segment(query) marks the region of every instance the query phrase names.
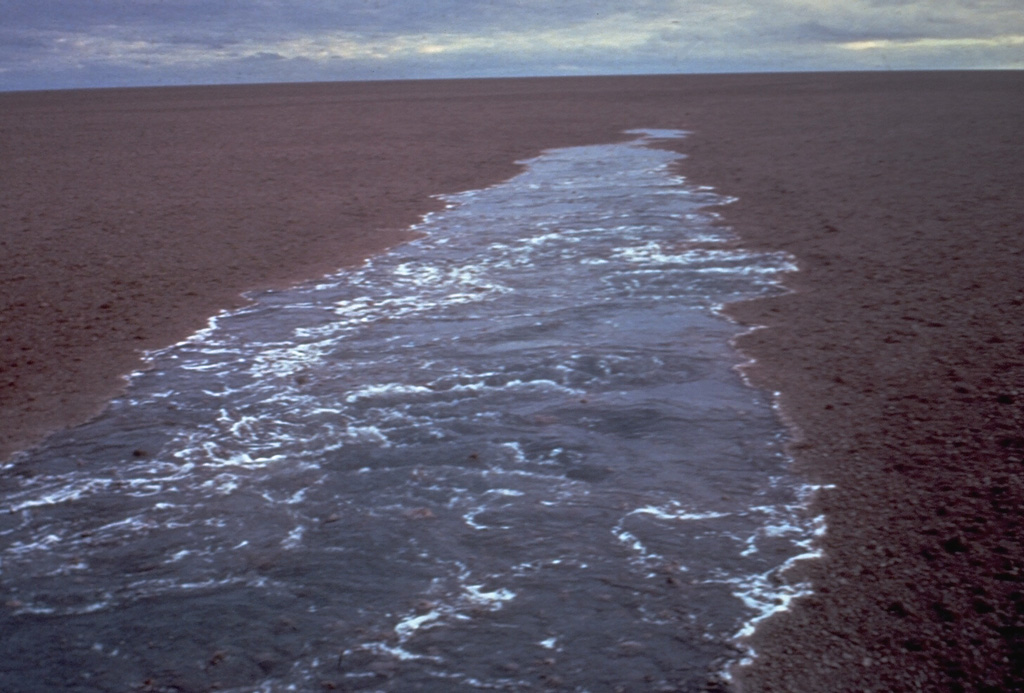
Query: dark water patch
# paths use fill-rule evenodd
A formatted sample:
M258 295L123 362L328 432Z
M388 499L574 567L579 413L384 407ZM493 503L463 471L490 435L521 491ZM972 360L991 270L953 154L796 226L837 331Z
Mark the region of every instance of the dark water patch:
M786 475L780 429L766 394L745 387L733 369L739 359L728 345L738 328L715 314L724 302L776 292L778 272L793 269L786 256L740 251L702 208L724 200L669 174L673 154L645 147L654 132L634 143L555 150L531 161L523 174L492 188L452 196L450 208L423 221L424 238L317 284L261 295L251 307L221 316L187 342L153 355L153 364L98 421L53 438L46 447L6 469L0 524L6 668L0 668L2 690L342 690L615 689L699 688L707 674L736 652L733 638L800 590L777 579L786 564L806 553L818 525L803 509L808 488Z

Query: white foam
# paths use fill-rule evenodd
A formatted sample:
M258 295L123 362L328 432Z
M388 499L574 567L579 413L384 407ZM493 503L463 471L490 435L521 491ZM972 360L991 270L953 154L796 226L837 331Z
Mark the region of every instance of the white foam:
M48 534L31 542L27 542L17 541L7 548L5 552L16 556L23 556L33 552L48 551L63 541L63 537L56 534Z
M102 601L94 602L80 606L59 608L35 604L23 604L14 608L12 613L15 615L27 614L38 615L48 615L71 616L82 615L99 612L108 608L112 605L112 599Z
M617 528L613 532L618 540L622 543L645 559L652 557L644 545L633 533Z
M43 491L42 495L13 503L4 509L9 513L14 513L33 508L55 505L79 499L87 495L108 488L110 480L95 479L72 481L68 486L47 489ZM59 482L60 477L50 477L46 479L36 479L37 483L41 481L50 483Z
M488 495L497 495L507 497L521 497L526 495L523 491L514 489L507 489L499 488L497 489L490 489L484 492Z
M435 609L423 614L408 616L397 624L393 630L398 637L400 642L405 642L410 638L418 631L422 629L438 622L444 614L441 610Z
M400 383L384 383L364 386L351 391L346 398L347 402L354 403L364 399L399 396L404 396L420 394L429 394L433 392L430 387Z
M715 580L732 586L733 594L755 613L752 617L744 622L734 636L747 653L740 665L749 664L754 652L742 641L752 635L761 623L775 614L790 609L796 600L813 592L810 582L794 582L786 578L786 573L802 561L821 559L822 552L818 544L827 530L824 515L806 516L806 510L813 495L827 487L806 484L799 488L799 504L777 507L752 508L752 512L761 511L773 518L761 527L758 533L748 540L748 549L742 553L749 556L759 537L787 537L791 545L802 551L789 557L785 562L766 571L750 575L732 576Z
M401 661L410 661L421 660L430 661L438 663L442 662L443 658L436 656L421 655L410 652L402 647L380 642L368 643L361 646L365 650L392 657ZM344 654L351 654L353 650L347 650Z
M691 520L699 520L716 519L730 516L733 513L717 512L713 511L695 512L684 509L677 501L673 501L668 506L662 507L647 506L639 508L630 512L627 516L634 515L650 515L659 519L668 520L678 520L682 521Z
M465 585L466 594L470 601L478 605L484 606L494 610L501 608L504 602L510 601L516 597L515 592L505 588L489 591L484 591L484 585Z
M488 509L484 506L479 506L462 515L462 517L465 523L472 528L479 531L493 529L494 527L476 522L476 518ZM501 527L504 529L507 527Z
M281 543L281 548L288 550L292 550L297 548L301 545L303 537L307 528L303 525L298 525L291 530L287 536Z

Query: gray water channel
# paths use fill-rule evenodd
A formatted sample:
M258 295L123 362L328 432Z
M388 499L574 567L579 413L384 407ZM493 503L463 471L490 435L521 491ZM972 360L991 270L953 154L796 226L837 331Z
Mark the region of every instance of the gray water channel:
M678 132L642 131L633 142L548 151L504 184L447 197L448 208L423 219L421 239L314 284L259 295L243 310L220 315L188 341L151 355L151 369L133 376L128 391L96 421L62 434L6 467L0 480L1 691L259 691L694 690L741 651L737 640L802 589L779 578L786 565L809 554L820 522L804 510L809 488L787 473L782 431L768 394L743 385L730 341L741 329L715 313L726 302L779 292L778 273L795 269L787 256L741 250L705 207L726 201L671 174L676 154L649 146Z

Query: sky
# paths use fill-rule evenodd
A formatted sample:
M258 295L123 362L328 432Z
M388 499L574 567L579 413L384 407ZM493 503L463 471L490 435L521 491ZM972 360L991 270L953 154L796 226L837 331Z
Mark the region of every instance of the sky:
M810 70L1024 69L1024 0L0 0L0 90L156 85L553 75L803 71Z

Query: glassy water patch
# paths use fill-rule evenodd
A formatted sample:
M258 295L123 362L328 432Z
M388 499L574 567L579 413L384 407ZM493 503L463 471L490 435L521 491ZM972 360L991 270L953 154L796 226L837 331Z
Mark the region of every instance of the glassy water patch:
M3 470L0 523L3 653L0 689L24 691L251 691L692 690L735 652L734 640L798 590L777 579L786 564L807 553L817 522L803 511L806 488L786 474L779 427L767 394L745 387L734 369L740 358L728 345L739 329L714 312L721 303L778 292L777 274L793 268L786 256L742 251L704 208L725 200L670 174L676 154L648 146L677 132L643 131L634 142L548 151L505 184L451 196L446 210L424 218L421 239L315 284L258 295L250 306L218 317L188 341L152 355L152 369L134 376L129 389L100 419L59 436Z

